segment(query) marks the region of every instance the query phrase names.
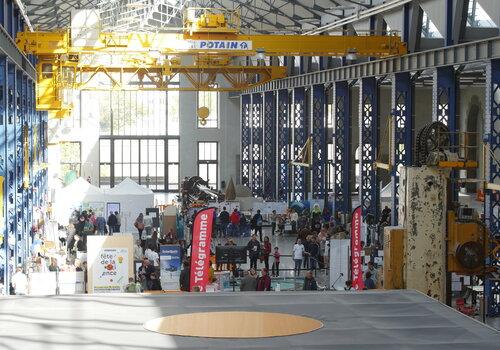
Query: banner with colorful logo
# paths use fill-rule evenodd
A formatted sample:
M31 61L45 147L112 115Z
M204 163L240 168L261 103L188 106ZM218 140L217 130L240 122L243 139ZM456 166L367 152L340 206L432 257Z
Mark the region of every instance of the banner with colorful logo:
M160 278L162 290L179 290L180 286L179 280L181 268L181 251L179 245L161 245L160 248L159 258L160 260Z
M352 287L357 290L361 290L364 288L363 275L363 262L361 240L362 216L361 205L354 210L352 214L351 225L351 271Z
M93 265L93 293L102 293L123 292L125 286L128 284L129 272L128 256L129 256L127 248L102 248L99 253L97 262Z
M208 208L198 212L193 222L192 235L191 255L190 276L190 291L196 291L205 292L209 277L210 252L211 242L212 228L214 217L214 208Z

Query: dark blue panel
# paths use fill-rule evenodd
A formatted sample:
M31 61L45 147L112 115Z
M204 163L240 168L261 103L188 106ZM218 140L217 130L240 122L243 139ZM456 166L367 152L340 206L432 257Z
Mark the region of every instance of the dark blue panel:
M500 167L497 160L500 159L500 60L496 59L487 64L485 92L486 97L485 110L484 135L484 140L487 152L485 170L485 179L487 183L500 184ZM500 238L500 192L487 189L485 193L484 211L486 224L492 237L498 239ZM500 281L487 279L486 282L486 295L488 308L487 313L491 317L500 315ZM500 252L497 255L492 257L489 262L492 266L500 267Z
M289 94L288 90L278 90L277 113L277 141L278 145L277 149L278 153L278 200L287 202L289 193L289 162L290 132L289 105Z
M376 160L378 149L379 118L378 111L378 84L375 78L371 77L361 79L361 93L360 97L361 101L360 110L360 148L361 152L360 159L361 178L360 191L360 201L362 208L363 219L369 214L371 214L378 219L379 205L379 187L377 175L377 170L374 164Z
M458 144L458 132L459 130L457 122L457 86L455 72L453 66L445 66L436 69L434 77L433 98L435 102L433 116L434 120L441 122L448 126L450 133L450 139L452 147ZM458 193L459 189L455 180L458 176L457 171L452 171L451 178L451 193L453 201L458 201ZM457 148L453 147L451 151L458 152Z
M8 294L8 288L10 281L10 276L8 272L8 263L11 251L7 243L7 239L9 231L9 225L4 223L9 223L8 206L8 167L10 164L7 157L8 152L7 151L7 61L5 55L0 58L0 104L1 131L0 142L0 175L4 177L4 181L2 190L3 196L3 212L1 213L3 221L4 221L2 227L3 242L0 246L1 247L0 258L0 267L2 276L4 281L4 294Z
M391 215L392 225L396 226L398 223L398 192L399 184L400 166L412 166L413 144L413 85L411 81L410 73L398 73L393 76L392 93L392 126L394 145L393 154L394 164L391 173L392 196L391 201Z
M334 106L334 125L335 127L333 137L335 157L334 158L334 202L333 213L343 214L347 215L351 213L351 196L350 185L351 163L351 128L350 91L348 81L336 82L334 86L333 96Z
M312 95L312 178L312 194L314 199L324 199L325 195L326 165L327 159L326 148L325 111L325 88L323 84L313 86Z
M251 108L252 135L251 154L252 160L251 171L252 175L251 186L253 195L261 197L263 194L263 127L262 98L262 94L256 93L252 95L252 110Z
M251 163L251 149L250 151L251 143L251 95L242 95L241 100L241 106L242 110L241 115L241 170L241 183L245 186L250 187L251 177L250 171Z
M306 111L305 92L305 88L301 87L294 88L292 117L293 125L293 155L292 159L296 158L308 139L308 120ZM306 182L307 177L305 168L300 166L293 166L293 199L298 201L307 199L306 194L307 187Z
M277 147L276 140L277 118L276 95L275 91L269 91L264 93L264 198L271 200L276 200L277 168L277 160L276 151Z

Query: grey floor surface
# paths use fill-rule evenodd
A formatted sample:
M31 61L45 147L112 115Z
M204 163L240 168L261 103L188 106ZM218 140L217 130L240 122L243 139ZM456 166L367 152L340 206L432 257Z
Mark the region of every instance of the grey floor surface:
M44 297L22 297L12 296L0 298L0 349L97 349L286 349L470 349L499 348L500 333L471 319L419 293L412 291L367 291L363 292L267 292L198 294L132 295L87 295ZM282 312L312 317L320 320L325 324L322 329L302 335L252 340L228 340L167 336L145 330L142 325L145 321L162 316L183 313L236 310Z

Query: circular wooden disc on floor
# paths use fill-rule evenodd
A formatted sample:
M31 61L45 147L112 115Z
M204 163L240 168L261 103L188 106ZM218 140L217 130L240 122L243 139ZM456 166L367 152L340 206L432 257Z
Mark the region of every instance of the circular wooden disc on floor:
M307 333L319 329L323 327L323 323L312 318L280 313L254 312L237 312L207 312L201 313L181 314L158 318L148 321L144 325L145 329L163 334L183 336L215 338L255 338L285 336Z

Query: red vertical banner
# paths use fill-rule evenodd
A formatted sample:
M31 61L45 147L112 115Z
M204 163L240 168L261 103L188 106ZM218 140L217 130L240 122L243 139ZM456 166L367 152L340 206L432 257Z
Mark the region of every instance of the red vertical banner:
M362 249L361 244L361 237L362 215L361 207L359 206L354 210L352 214L351 225L351 271L352 287L357 290L361 290L364 288L363 275L363 258L361 252Z
M190 276L190 291L194 291L195 287L198 287L200 292L205 292L208 283L209 271L212 228L214 216L214 208L208 208L198 212L193 223L191 253Z

